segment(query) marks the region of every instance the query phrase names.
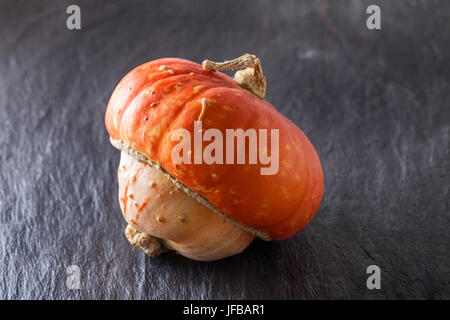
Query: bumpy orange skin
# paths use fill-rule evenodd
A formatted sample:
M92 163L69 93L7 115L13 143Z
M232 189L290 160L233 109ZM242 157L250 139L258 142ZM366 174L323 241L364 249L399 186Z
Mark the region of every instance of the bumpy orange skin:
M323 174L319 158L314 148L302 131L275 109L272 105L240 87L234 80L222 73L203 70L199 64L186 60L174 58L163 58L146 63L134 69L121 80L114 91L108 105L105 118L106 128L112 138L125 141L128 145L158 164L185 185L204 197L217 209L230 218L246 226L262 231L273 240L285 239L293 235L306 226L317 210L321 201L323 192ZM251 164L174 164L171 159L172 148L179 142L170 140L173 130L181 128L189 130L191 134L193 151L194 123L198 119L202 109L201 98L206 98L208 103L202 118L203 130L214 128L220 129L225 138L225 129L267 129L269 146L270 144L270 129L279 129L279 172L274 175L260 175L260 168L268 165ZM204 149L210 142L203 142Z

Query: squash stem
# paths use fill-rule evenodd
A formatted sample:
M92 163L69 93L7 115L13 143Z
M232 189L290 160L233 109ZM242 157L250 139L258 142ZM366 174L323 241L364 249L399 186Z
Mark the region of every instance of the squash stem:
M234 80L238 82L240 86L258 96L259 98L264 99L266 91L266 80L263 74L260 60L254 55L247 53L240 57L222 62L215 62L208 60L204 60L202 64L203 69L211 71L230 70L242 69L245 68L244 70L240 70L235 73Z

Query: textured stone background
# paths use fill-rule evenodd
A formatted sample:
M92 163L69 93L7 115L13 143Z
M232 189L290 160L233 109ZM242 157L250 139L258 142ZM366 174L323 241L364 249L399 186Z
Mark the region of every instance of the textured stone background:
M0 7L0 297L23 299L135 298L152 299L260 298L291 299L343 298L450 298L449 132L450 128L450 4L446 1L187 1L3 1ZM198 263L170 253L153 260L129 245L123 234L125 224L118 206L116 172L120 154L109 143L103 119L108 99L117 82L132 68L151 59L168 56L182 57L200 62L206 57L218 60L235 57L245 52L253 52L261 58L268 81L267 99L304 131L318 150L325 172L325 192L323 202L315 218L305 230L289 240L270 243L256 241L241 255L213 263ZM71 2L80 5L82 12L82 31L66 30L66 8ZM382 11L382 31L370 31L365 26L367 5L380 4ZM369 291L366 287L366 267L372 264L380 265L382 272L382 290ZM66 289L66 267L73 264L81 267L82 290Z

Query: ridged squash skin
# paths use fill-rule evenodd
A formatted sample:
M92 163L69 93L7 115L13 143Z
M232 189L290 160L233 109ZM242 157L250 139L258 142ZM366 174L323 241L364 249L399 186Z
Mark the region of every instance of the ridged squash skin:
M209 204L229 218L242 225L257 231L259 236L268 240L278 240L290 237L305 227L318 209L323 195L323 172L317 152L302 131L275 109L271 104L240 87L238 83L224 73L204 70L201 65L187 60L175 58L163 58L146 63L129 72L116 87L110 99L105 116L106 128L113 140L119 140L160 166L181 183L207 200ZM172 149L179 143L170 139L174 130L184 128L194 137L194 122L201 117L203 130L211 128L219 129L225 138L225 129L266 129L269 143L271 129L279 129L279 171L273 175L261 175L260 168L268 166L260 164L212 164L174 164L171 157ZM202 105L202 98L208 102L206 108ZM203 149L211 142L204 141Z

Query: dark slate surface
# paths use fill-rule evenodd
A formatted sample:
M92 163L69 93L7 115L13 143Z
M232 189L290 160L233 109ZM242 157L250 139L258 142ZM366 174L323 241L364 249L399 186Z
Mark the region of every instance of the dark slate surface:
M450 298L449 136L450 132L450 6L447 1L213 1L76 1L82 8L82 31L66 30L66 7L73 2L55 1L11 1L0 2L0 298L77 299L81 298L154 299L260 298L292 299L345 298L379 299L390 298ZM157 57L176 56L200 62L206 57L218 60L235 57L245 52L253 52L261 58L268 81L268 100L305 132L317 149L324 167L325 191L323 202L315 218L305 230L289 240L271 243L256 241L241 255L213 263L198 263L170 253L153 260L129 245L123 234L125 224L118 206L116 172L120 154L110 145L104 126L104 113L110 94L121 77L133 67ZM365 25L367 5L377 3L382 8L382 31L369 31ZM382 290L366 289L366 267L373 263L381 267ZM66 288L66 266L74 264L81 268L81 291Z

